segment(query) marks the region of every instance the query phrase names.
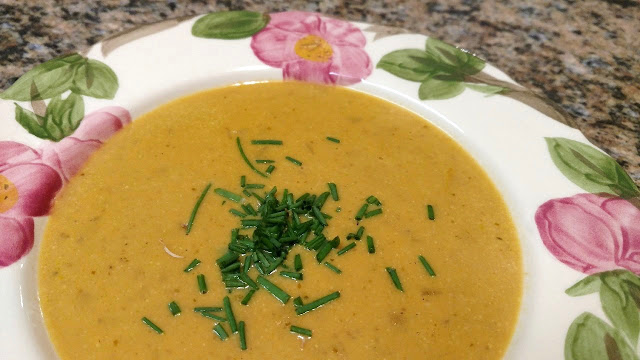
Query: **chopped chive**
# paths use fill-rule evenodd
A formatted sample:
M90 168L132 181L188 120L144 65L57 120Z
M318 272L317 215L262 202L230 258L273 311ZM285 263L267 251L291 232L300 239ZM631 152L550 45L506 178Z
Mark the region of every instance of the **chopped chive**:
M430 220L434 220L435 219L435 215L434 210L432 205L427 205L427 209L428 217Z
M251 289L250 289L245 296L241 301L242 306L243 305L247 305L256 291L257 290Z
M357 213L355 217L355 220L359 220L358 221L362 219L369 205L370 204L365 203L359 210Z
M376 252L375 251L374 241L373 237L369 236L367 236L367 243L368 253L372 254Z
M326 137L326 139L332 142L336 143L340 143L340 140L336 138L332 137L328 137L330 136Z
M333 249L333 245L329 242L325 242L318 250L318 252L316 256L318 263L320 263L328 256L329 252Z
M280 140L253 140L252 139L251 144L256 145L281 145L284 143Z
M287 156L285 158L294 164L298 166L302 166L302 162L301 162L298 160L294 158Z
M241 266L240 262L236 262L223 268L221 270L222 273L234 273L241 268Z
M284 277L287 278L295 280L303 280L303 274L299 272L280 271L279 274Z
M217 265L222 268L223 268L237 261L238 257L238 254L232 251L229 251L216 260ZM246 220L241 220L244 221Z
M152 329L157 333L159 334L163 334L163 330L146 317L143 317L141 321Z
M242 220L241 221L241 225L246 228L249 227L256 227L260 224L260 220L256 219L244 219Z
M206 294L208 290L207 289L206 281L205 280L205 276L202 274L198 274L197 276L197 280L200 293L202 294Z
M246 184L245 187L247 189L262 189L266 186L263 184Z
M218 312L223 310L223 308L221 307L195 307L194 310L194 312Z
M332 271L338 274L341 274L342 272L341 270L332 264L328 262L324 262L324 265ZM354 244L355 246L355 243L351 243Z
M295 258L294 259L294 269L298 272L302 270L303 268L302 262L300 254L296 254Z
M336 184L334 183L328 183L328 185L332 199L335 201L337 201L339 200L339 196L337 190Z
M318 208L319 207L313 206L312 209L313 213L320 223L321 224L325 226L328 225L324 216Z
M247 349L246 340L245 323L244 321L240 321L238 325L238 329L240 342L240 346L241 350L245 350Z
M390 267L386 267L386 270L391 278L393 282L393 283L398 290L403 291L403 289L402 285L398 276L395 268Z
M431 277L435 277L436 275L436 274L433 269L427 261L421 254L418 258L422 264L425 268L428 273Z
M363 227L365 226L360 226L357 231L354 237L356 240L360 240L362 237L364 233L365 228Z
M381 204L381 203L375 196L371 195L366 200L368 204L374 204L378 206L382 205Z
M352 242L346 246L342 249L337 252L337 253L339 256L344 254L355 247L356 245L356 243L354 242Z
M270 174L275 170L275 166L271 165L270 164L266 170L266 173L269 174Z
M255 290L259 289L258 288L258 285L245 273L241 273L239 276L240 280L244 282L251 288Z
M379 208L365 213L364 216L364 218L369 218L377 215L382 214L383 210Z
M257 215L257 213L251 204L249 203L250 204L246 204L242 205L242 207L245 212L246 213L250 215L255 216Z
M238 149L243 159L252 170L261 176L267 178L265 177L269 177L263 173L253 166L253 165L247 157L242 147L239 137L237 137L236 140Z
M217 194L223 197L235 202L240 203L243 199L241 196L224 189L220 188L217 188L213 191Z
M292 325L290 327L290 331L293 333L298 333L296 334L303 335L308 337L312 337L312 330Z
M175 301L172 301L172 302L168 304L169 309L172 315L175 316L180 315L181 311L180 307L178 305Z
M184 270L185 273L187 273L191 271L202 262L199 259L195 258Z
M327 304L328 303L340 297L340 292L336 291L336 292L330 294L309 303L296 308L296 315L302 315L308 312L316 309Z
M265 278L261 276L257 277L257 282L266 290L282 303L286 304L290 298L290 295L288 294L277 286L269 281Z
M233 333L237 332L237 325L231 306L230 300L228 296L224 296L226 297L223 300L223 305L225 313L231 329L232 334Z
M221 322L226 322L227 320L227 319L218 315L213 314L209 312L204 311L199 313L204 317L215 320Z
M252 195L250 192L245 189L241 192L244 194L248 197L251 197Z
M293 302L294 306L299 307L297 306L302 306L303 304L302 298L299 296L297 297L293 300Z
M236 209L231 209L228 211L232 214L241 218L243 218L247 216L246 214L241 212Z
M270 164L276 162L273 160L261 159L259 160L255 160L256 163L261 164Z
M246 176L242 175L240 181L240 185L241 187L245 187L246 183Z
M341 213L341 207L337 207L335 211L339 213L340 211Z
M218 323L214 326L213 331L222 341L226 340L228 338L228 334L222 325Z
M210 188L212 184L210 182L204 189L195 204L187 224L186 231L187 236L190 232L193 225L194 220L200 206L203 200Z

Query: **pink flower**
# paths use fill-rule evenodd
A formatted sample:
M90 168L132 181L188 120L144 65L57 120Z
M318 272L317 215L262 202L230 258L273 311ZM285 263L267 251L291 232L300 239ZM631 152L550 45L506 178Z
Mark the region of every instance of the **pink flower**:
M540 206L536 212L535 219L539 232L546 247L557 259L574 269L589 274L623 268L640 275L640 210L626 200L615 197L604 197L592 194L579 194L571 197L550 200Z
M266 64L274 67L283 68L283 79L290 79L330 84L347 85L357 83L369 76L372 70L372 63L364 48L366 41L363 33L351 23L321 16L314 13L293 11L270 14L271 20L264 29L252 37L251 47L257 57Z
M129 113L126 109L119 107L106 107L85 116L79 127L72 135L65 138L59 142L49 142L44 148L42 152L42 158L44 163L57 170L66 182L79 170L92 153L100 147L102 143L119 130L125 125L131 122L131 118Z
M74 134L57 143L47 142L40 152L28 146L10 141L0 141L0 267L8 266L29 252L34 242L34 224L33 217L46 215L56 194L65 182L78 171L91 154L107 139L132 120L127 110L119 107L107 107L86 116Z

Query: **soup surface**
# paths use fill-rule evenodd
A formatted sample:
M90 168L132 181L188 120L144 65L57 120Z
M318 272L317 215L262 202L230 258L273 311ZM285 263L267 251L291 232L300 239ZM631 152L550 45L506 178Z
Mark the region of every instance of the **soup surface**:
M61 359L496 359L504 354L517 320L522 288L521 254L515 228L501 196L479 165L451 138L416 115L386 101L343 88L288 82L233 86L201 92L171 102L143 115L106 143L57 197L40 252L39 293L46 326ZM240 228L242 218L229 212L243 207L213 189L224 189L243 197L242 203L258 207L258 198L242 193L241 176L245 176L245 184L265 184L265 188L249 190L262 197L275 185L278 200L285 189L296 197L329 191L327 183L336 183L339 201L329 196L320 207L329 225L322 231L328 240L340 235L341 242L319 265L316 252L296 244L276 272L263 276L292 297L284 305L261 285L247 305L240 304L249 289L226 290L216 260L226 253L232 228ZM241 351L238 333L232 334L229 320L218 323L230 335L224 342L212 330L217 321L194 311L194 307L221 306L227 295L237 322L244 321L247 349ZM293 298L300 296L304 304L338 291L340 297L310 312L297 316ZM294 272L294 255L301 254L303 280L293 280L277 274L284 271ZM371 194L381 202L370 204L367 213L380 208L382 212L356 221L355 216ZM185 226L207 183L213 184L203 199L187 236ZM242 158L237 145L238 138L248 159L266 178L253 171ZM313 330L311 338L290 332L291 325ZM396 288L386 267L395 268L403 291ZM201 295L196 275L203 274L209 291ZM252 144L255 139L278 139L282 145ZM164 331L160 335L140 320L145 316ZM423 255L437 275L431 277L417 256ZM195 257L202 261L191 272L182 271ZM167 305L174 300L182 314L173 316ZM372 237L376 253L368 252L367 235ZM254 265L247 274L255 281L259 273ZM352 243L357 245L340 256L337 252ZM361 241L350 237L362 226ZM340 275L325 265L325 261L342 270ZM260 159L275 160L270 164L255 162ZM433 221L429 217L427 205L432 205ZM239 232L251 236L251 227ZM296 158L302 166L285 159ZM276 167L267 175L268 165Z

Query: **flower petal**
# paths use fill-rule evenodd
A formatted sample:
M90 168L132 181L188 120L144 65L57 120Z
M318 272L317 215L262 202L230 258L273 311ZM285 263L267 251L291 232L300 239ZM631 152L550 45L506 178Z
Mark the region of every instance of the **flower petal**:
M40 160L40 156L38 152L30 147L26 145L11 141L0 141L0 169L10 164L27 163L38 161Z
M33 246L34 240L34 223L33 218L29 217L14 218L12 217L0 216L0 267L5 267L15 262L28 253Z
M610 198L603 202L602 207L606 212L617 219L621 227L623 240L616 254L616 263L620 266L640 275L640 209L636 208L633 204L626 200L619 198Z
M125 125L131 122L131 117L129 112L125 109L121 107L106 107L85 116L77 130L71 135L80 140L97 140L103 142L105 141Z
M103 144L98 140L81 140L71 136L64 139L57 143L52 143L43 149L42 154L42 159L44 163L50 166L57 171L64 180L67 181L82 168L83 165L94 151L98 149Z
M329 72L332 80L332 83L340 85L349 85L357 83L371 74L373 65L367 53L361 48L349 46L333 46L333 51L334 51Z
M328 84L332 84L332 79L329 73L330 62L322 63L301 59L299 60L287 63L283 68L283 78L286 80L295 80L320 83Z
M295 45L298 40L307 34L290 32L275 28L267 28L252 37L251 46L254 53L261 61L270 66L279 68L283 67L284 63L297 60L299 57L295 52Z
M321 18L319 14L310 12L293 11L274 13L270 14L270 20L267 28L276 28L284 31L297 33L305 35L318 33L320 28Z
M336 19L324 17L321 17L322 23L319 29L318 35L322 37L332 45L343 46L350 46L362 48L366 45L366 38L360 29L354 25L348 22Z
M56 171L50 167L44 164L19 164L3 169L0 173L15 185L18 191L18 200L9 210L1 214L4 216L39 216L46 215L49 210L51 202L55 195L62 185L62 180Z

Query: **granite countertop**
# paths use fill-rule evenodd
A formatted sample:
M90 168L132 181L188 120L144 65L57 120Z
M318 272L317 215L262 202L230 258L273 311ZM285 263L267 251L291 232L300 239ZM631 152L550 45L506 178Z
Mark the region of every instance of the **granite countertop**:
M262 0L205 2L165 1L145 1L93 0L63 3L52 0L30 1L0 0L0 89L5 89L32 66L63 54L84 50L105 37L138 25L168 18L219 10L247 9L257 11L303 10L320 12L345 19L399 27L433 36L472 51L501 69L521 84L561 105L574 119L580 129L592 142L606 151L621 163L636 182L640 184L640 20L640 3L635 0L567 0L491 1L469 0L445 1L415 0L402 1L382 0L318 0L310 2L295 0Z

